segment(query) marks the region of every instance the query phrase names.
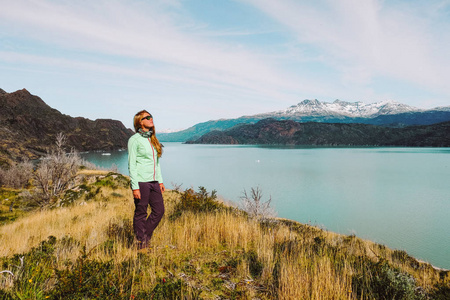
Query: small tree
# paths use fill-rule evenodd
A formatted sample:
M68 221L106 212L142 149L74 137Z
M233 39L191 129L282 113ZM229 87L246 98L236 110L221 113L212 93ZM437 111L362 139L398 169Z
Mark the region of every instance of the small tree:
M35 182L38 192L35 196L35 201L40 206L54 206L58 204L58 198L73 182L77 172L82 163L81 159L76 151L72 149L69 153L65 153L64 148L66 141L66 137L60 132L56 137L56 149L42 159L34 175Z
M242 204L242 208L251 218L255 218L258 220L264 220L275 216L276 214L274 210L270 205L272 200L270 196L266 202L262 201L263 194L260 188L258 186L256 189L252 187L249 195L246 190L243 191L243 195L241 198Z

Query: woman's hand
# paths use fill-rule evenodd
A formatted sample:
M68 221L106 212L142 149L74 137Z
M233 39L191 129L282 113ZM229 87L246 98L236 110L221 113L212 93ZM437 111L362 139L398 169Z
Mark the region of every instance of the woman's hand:
M163 183L158 184L160 185L161 191L163 194L165 191L165 187Z
M133 191L133 197L136 199L141 199L141 197L140 190L138 189L134 190Z

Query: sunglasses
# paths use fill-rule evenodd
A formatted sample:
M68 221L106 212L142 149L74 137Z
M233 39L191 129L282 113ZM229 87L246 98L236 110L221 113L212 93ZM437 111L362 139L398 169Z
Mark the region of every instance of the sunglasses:
M148 115L150 116L147 116L141 119L141 121L145 119L149 120L153 118L152 115Z

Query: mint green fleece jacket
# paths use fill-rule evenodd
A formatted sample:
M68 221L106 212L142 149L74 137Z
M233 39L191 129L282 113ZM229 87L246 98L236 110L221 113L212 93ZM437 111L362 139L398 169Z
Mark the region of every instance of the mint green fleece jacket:
M131 186L132 190L139 189L139 182L144 182L157 181L163 184L163 180L160 167L159 160L157 156L157 150L153 146L148 138L143 137L138 133L136 133L128 139L128 165L131 182Z

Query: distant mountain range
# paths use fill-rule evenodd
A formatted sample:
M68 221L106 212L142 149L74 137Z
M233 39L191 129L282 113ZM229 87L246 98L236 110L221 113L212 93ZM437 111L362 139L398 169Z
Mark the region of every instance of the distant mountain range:
M323 146L409 146L420 147L424 146L433 147L450 147L450 121L431 125L422 125L410 126L402 128L396 128L365 124L331 123L326 123L312 122L302 123L290 120L263 119L255 124L243 124L224 131L212 131L195 140L188 141L187 143L196 144L255 144L278 145Z
M385 101L369 104L365 104L361 102L348 102L337 100L331 103L318 101L319 100L305 100L284 110L247 116L243 116L235 119L226 119L214 120L197 124L185 130L171 133L161 133L157 135L161 141L175 141L182 142L190 140L195 140L207 133L216 130L223 131L239 124L253 124L261 120L269 118L277 120L291 120L303 123L308 122L331 123L353 123L368 124L399 128L412 125L428 125L448 121L450 120L450 106L433 108L434 109L420 109L393 101Z
M108 119L98 119L94 121L80 117L75 118L61 113L57 110L50 107L40 98L31 94L24 89L9 94L0 88L0 137L1 141L0 148L0 166L5 166L14 161L19 161L25 158L34 159L46 154L49 149L55 145L56 135L61 132L67 137L67 149L73 148L79 151L105 150L126 149L128 138L134 133L119 121Z

